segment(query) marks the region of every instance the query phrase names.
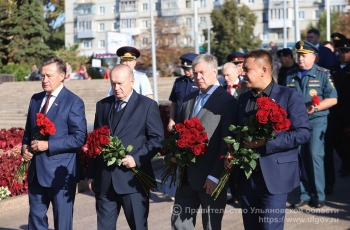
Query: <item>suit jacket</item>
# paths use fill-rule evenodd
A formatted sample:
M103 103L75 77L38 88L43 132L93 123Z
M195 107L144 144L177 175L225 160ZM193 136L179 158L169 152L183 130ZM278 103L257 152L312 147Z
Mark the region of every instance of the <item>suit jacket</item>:
M49 148L46 152L35 153L31 161L28 171L28 182L31 183L34 177L34 173L36 173L40 185L46 187L58 187L79 182L79 161L76 153L76 149L82 147L85 142L87 134L87 127L85 113L84 102L77 96L70 91L64 86L61 91L48 111L46 115L55 125L56 133L48 137L48 144ZM41 92L32 96L29 107L25 131L22 143L30 146L34 133L36 125L36 115L40 110L42 100L45 98L46 92Z
M319 45L319 50L318 54L319 60L317 63L317 65L327 69L330 69L335 63L335 57L332 51L328 48L321 45Z
M196 190L202 190L205 183L206 178L210 175L218 179L219 179L224 169L223 165L224 159L219 157L226 154L227 150L227 146L223 139L225 137L229 135L229 125L232 124L237 106L237 100L228 93L221 87L219 86L209 98L200 111L197 117L205 128L205 132L207 132L209 140L207 151L202 155L196 157L196 163L187 167L187 174L191 187ZM189 119L193 117L193 111L196 99L199 93L198 90L185 97L182 107L177 119L177 123L183 123L185 119Z
M266 146L258 148L257 150L260 155L259 160L261 169L267 188L271 194L281 194L288 193L296 187L300 185L300 177L306 179L305 173L298 152L298 146L307 142L310 138L309 121L308 115L305 108L305 105L299 93L286 87L279 85L275 83L269 97L282 106L288 112L288 118L291 122L290 130L279 133L273 138L275 139L266 142ZM238 125L243 126L243 119L246 115L245 109L249 101L251 95L251 91L249 91L240 96L238 104Z
M134 145L133 150L129 153L134 159L138 168L154 179L154 174L151 163L151 159L160 151L161 147L160 143L164 136L164 132L159 110L157 103L153 100L139 94L134 91L133 92L124 110L116 129L111 131L113 136L117 136L126 148L129 144ZM106 163L101 155L94 159L90 160L88 168L88 179L94 179L94 189L102 193L106 193L110 186L111 181L115 191L119 194L127 194L139 192L144 192L142 186L131 170L122 165L120 166L114 165L108 167ZM96 105L96 111L94 129L107 125L111 128L112 119L110 115L115 104L115 95L99 100Z
M238 99L240 95L248 91L249 90L246 86L246 85L242 79L240 77L239 79L239 83L238 83L241 87L242 88L237 88L235 92L235 94L236 94L238 95L234 97L237 99ZM227 86L228 88L227 84L223 86L226 91L227 91Z

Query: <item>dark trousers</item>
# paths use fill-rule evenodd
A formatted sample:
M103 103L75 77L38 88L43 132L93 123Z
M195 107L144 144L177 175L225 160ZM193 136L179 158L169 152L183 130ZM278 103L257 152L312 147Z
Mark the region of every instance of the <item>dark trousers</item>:
M328 116L328 123L326 132L325 137L325 153L324 160L325 180L325 187L328 188L333 188L333 186L335 182L335 173L334 164L333 153L335 148L334 141L334 136L336 132L336 128L333 120L331 116Z
M130 229L133 230L148 230L147 221L149 211L149 197L142 193L122 194L117 194L114 190L112 184L106 194L102 194L98 192L95 193L96 203L97 220L98 230L116 230L116 224L120 211L122 206Z
M283 230L284 226L285 211L286 207L287 198L288 194L271 194L268 190L265 183L263 176L261 172L254 172L247 180L244 174L244 179L240 179L240 191L242 214L243 218L244 228L248 230L272 230L270 229L279 230Z
M40 185L35 174L33 181L28 185L29 190L28 191L29 202L30 208L28 220L28 230L35 229L48 229L48 224L47 211L49 207L50 203L52 203L53 212L54 220L54 228L57 230L71 230L73 222L73 207L75 198L76 190L76 184L73 184L66 187L44 187Z

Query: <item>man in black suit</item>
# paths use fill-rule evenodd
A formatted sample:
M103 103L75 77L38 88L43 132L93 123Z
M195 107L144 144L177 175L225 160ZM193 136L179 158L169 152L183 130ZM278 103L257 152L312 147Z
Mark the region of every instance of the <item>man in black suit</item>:
M164 132L157 103L153 100L137 93L132 88L134 81L133 72L131 68L126 65L121 64L114 67L111 71L111 84L114 94L97 102L94 129L99 128L105 125L110 127L112 136L117 136L121 141L124 146L133 145L133 150L123 159L121 166L114 165L108 166L101 155L90 161L88 169L88 182L90 190L95 193L98 229L116 229L116 223L121 206L123 207L130 229L148 229L147 222L149 210L149 196L145 192L141 184L130 168L136 167L154 179L154 174L151 163L151 160L161 148L161 142Z
M288 48L284 48L282 49L277 51L277 53L278 59L281 64L281 66L278 71L278 75L277 82L278 84L283 85L286 77L287 75L286 73L291 70L295 68L299 68L298 64L294 61L293 56L292 50Z
M335 64L335 57L330 49L319 44L319 40L320 34L318 30L316 29L310 29L307 33L307 41L311 43L317 48L318 48L318 58L317 65L324 68L329 69Z

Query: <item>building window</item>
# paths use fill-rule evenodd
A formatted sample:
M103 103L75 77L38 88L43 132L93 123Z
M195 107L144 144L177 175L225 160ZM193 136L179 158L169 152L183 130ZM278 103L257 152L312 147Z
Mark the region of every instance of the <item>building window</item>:
M263 22L268 22L268 12L263 12L262 16L263 20Z
M205 23L206 21L206 17L200 17L200 22L201 22Z
M305 12L303 11L299 11L299 19L305 19Z
M121 2L121 11L136 11L136 6L135 1L131 1L127 2Z
M83 48L85 49L92 48L92 41L90 40L84 40L83 43Z
M186 8L191 8L191 0L186 0L185 4L186 2Z
M284 38L284 34L283 29L282 30L278 30L277 35L278 35L278 39L283 39ZM287 40L289 36L289 32L287 29L286 33L287 31L286 35L287 37L286 38Z
M105 29L105 24L104 23L100 23L99 28L100 31L104 31Z
M142 43L144 45L148 45L148 38L143 38Z
M118 6L116 4L113 8L113 12L116 13L119 11Z
M316 19L320 19L320 12L321 11L317 10L315 12L315 17Z
M100 6L99 10L99 14L103 15L104 13L105 15L105 7L104 6Z
M206 7L206 0L200 0L200 7Z
M99 42L99 46L100 48L104 48L105 46L105 40L100 40Z
M186 36L185 41L185 45L192 45L192 41L191 36Z
M120 23L116 22L115 21L113 29L116 30L120 29L119 28L119 24Z
M147 11L148 9L148 4L147 3L143 3L143 11Z
M142 23L142 27L144 28L148 28L148 21L147 20L143 20Z
M254 2L254 0L248 0L248 3L253 4Z
M269 33L268 32L264 32L262 35L262 40L264 41L268 41L269 39Z
M155 3L155 8L156 10L160 10L160 3Z
M263 3L269 3L269 0L263 0Z
M121 27L124 28L134 28L135 26L136 19L122 19L121 22Z
M186 18L186 26L187 26L191 27L192 25L192 19L190 18Z
M91 24L93 22L89 21L80 21L78 24L78 30L81 31L90 31L92 29Z

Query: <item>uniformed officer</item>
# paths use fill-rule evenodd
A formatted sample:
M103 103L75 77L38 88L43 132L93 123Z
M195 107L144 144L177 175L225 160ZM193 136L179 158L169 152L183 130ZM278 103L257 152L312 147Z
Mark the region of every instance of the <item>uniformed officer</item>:
M169 99L171 102L170 110L170 114L168 126L168 130L171 131L172 128L175 123L178 112L179 114L184 97L192 92L196 91L198 89L194 82L193 77L192 66L192 62L198 55L199 54L192 53L188 53L186 54L185 54L180 57L181 63L181 67L184 71L184 75L176 79L173 86Z
M325 187L324 160L324 136L327 126L327 116L329 112L328 109L337 103L337 93L334 87L331 76L327 70L318 66L315 62L318 49L312 44L306 41L298 41L295 46L298 56L298 62L299 68L295 71L289 72L286 78L286 86L292 88L301 94L305 103L306 109L309 116L311 134L310 141L306 144L300 146L300 152L306 171L308 177L308 181L302 181L300 186L301 190L301 194L299 202L293 205L296 208L313 203L314 207L319 208L324 207L325 195L324 191ZM312 96L317 95L321 101L319 105L312 104ZM315 196L315 200L312 202L312 192Z
M239 77L240 75L241 77L243 70L243 63L245 59L245 55L242 53L238 52L234 52L230 54L227 57L227 62L231 62L235 64L238 70Z
M294 61L293 57L293 53L291 49L287 48L283 48L283 49L277 51L277 53L278 59L281 64L281 66L278 71L277 83L280 85L283 85L286 77L286 73L294 69L295 69L299 68L298 64Z
M332 151L334 148L342 161L341 172L340 176L342 177L350 175L350 158L349 154L350 144L350 140L348 135L346 131L350 128L350 94L349 90L350 80L350 39L343 38L342 40L338 40L335 47L339 51L340 63L332 68L331 69L331 73L333 77L335 87L338 93L338 104L331 108L331 112L329 118L331 125L329 128L331 128L329 136L329 143L333 148L327 151ZM332 190L329 183L328 189L329 193Z
M150 83L146 74L135 70L136 62L136 60L141 54L139 50L133 47L129 46L123 46L118 49L116 53L120 58L120 63L123 64L127 65L133 70L134 76L134 82L133 89L138 93L153 99L153 92ZM111 87L110 88L107 96L110 96L114 94Z

